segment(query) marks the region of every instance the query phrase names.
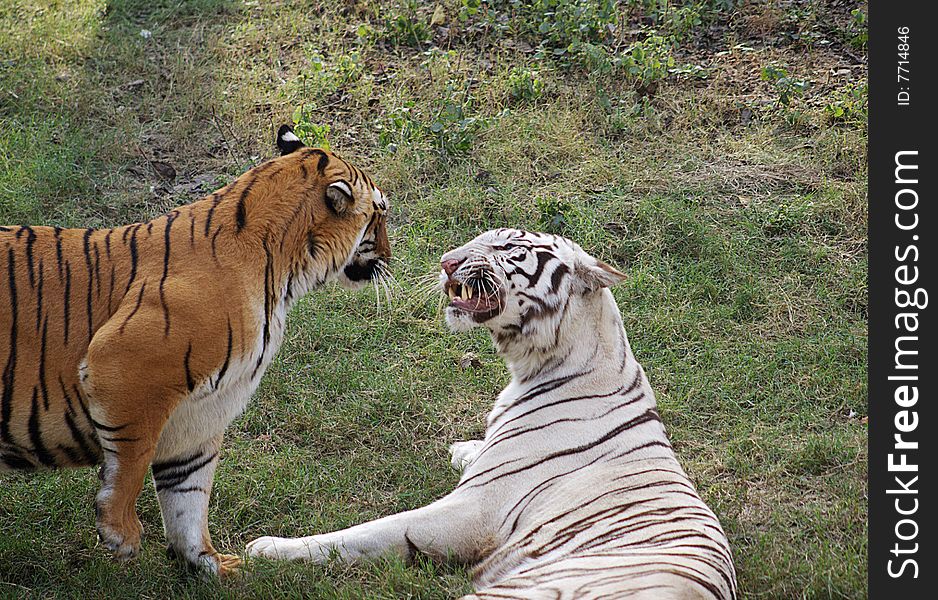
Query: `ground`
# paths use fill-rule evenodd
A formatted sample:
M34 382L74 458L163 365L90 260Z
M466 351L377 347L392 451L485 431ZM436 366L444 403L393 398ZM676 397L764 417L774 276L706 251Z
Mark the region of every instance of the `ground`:
M216 481L209 521L217 548L238 553L253 537L328 531L426 503L448 491L457 479L445 450L452 441L480 436L491 401L509 377L484 334L456 335L446 332L430 278L442 253L493 226L512 226L561 232L629 276L615 292L637 358L645 365L679 458L728 531L743 598L860 598L866 596L866 224L866 126L865 3L837 1L771 2L713 0L678 9L657 0L415 1L304 3L285 1L177 0L0 0L0 223L107 227L147 219L208 193L271 154L275 127L292 119L308 143L324 143L369 169L390 198L396 284L391 298L328 288L310 295L291 314L286 342L247 411L230 429ZM249 578L221 584L188 576L165 558L157 503L149 485L137 503L147 535L139 561L115 565L95 542L93 470L5 476L0 480L0 596L181 597L450 598L471 589L464 569L431 563L314 567L254 563Z

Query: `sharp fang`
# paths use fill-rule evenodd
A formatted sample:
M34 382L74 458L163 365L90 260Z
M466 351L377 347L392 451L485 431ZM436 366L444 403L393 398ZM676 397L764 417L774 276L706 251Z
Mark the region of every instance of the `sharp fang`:
M449 287L448 290L448 294L450 298L451 299L455 299L456 297L455 291L454 291L453 287Z
M465 286L461 286L461 298L464 300L468 300L469 296L469 292L467 290L468 286L463 285Z
M466 285L468 286L465 286L467 290L468 296L470 299L473 298L474 292L473 287L470 285Z

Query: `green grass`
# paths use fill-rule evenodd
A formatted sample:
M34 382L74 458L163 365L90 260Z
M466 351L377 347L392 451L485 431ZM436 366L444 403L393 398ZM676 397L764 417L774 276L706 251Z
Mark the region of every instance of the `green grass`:
M698 66L707 77L673 74L651 92L597 62L593 67L550 41L576 32L556 29L543 47L517 20L475 16L459 21L460 2L444 1L448 33L429 25L433 7L400 2L307 5L297 2L78 0L71 2L0 0L0 223L110 226L146 218L196 198L273 153L272 132L301 108L307 132L328 124L331 148L369 168L392 200L391 235L400 290L392 307L376 310L375 295L328 288L309 295L291 314L286 342L246 413L230 428L213 495L209 522L218 548L238 552L256 535L322 532L424 504L449 491L458 477L448 466L447 445L482 434L485 413L508 376L483 333L457 336L444 330L436 296L423 292L440 254L490 227L513 226L562 232L630 276L615 292L635 353L648 372L680 459L729 533L744 598L858 598L866 596L866 131L853 95L850 120L831 120L827 107L866 78L862 65L831 79L830 68L853 62L849 13L797 5L797 13L746 2L732 17L714 13L673 52L677 66ZM470 589L466 572L450 565L382 563L361 567L258 564L244 581L224 585L187 576L165 558L157 504L150 486L137 504L147 534L139 561L118 566L95 544L92 503L97 477L90 470L4 477L0 483L0 596L195 597L451 598ZM812 85L786 107L760 73L774 64ZM621 22L607 48L628 44L634 22ZM170 162L178 175L172 183L158 176L150 161ZM468 351L480 355L481 367L462 370L458 360ZM518 81L524 72L536 73L538 90Z

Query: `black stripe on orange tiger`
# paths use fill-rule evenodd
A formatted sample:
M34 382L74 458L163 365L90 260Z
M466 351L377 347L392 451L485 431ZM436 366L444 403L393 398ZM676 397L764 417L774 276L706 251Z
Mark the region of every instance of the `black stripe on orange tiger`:
M93 305L92 300L94 276L93 275L93 265L90 240L93 230L87 228L83 236L83 251L87 273L86 307L87 327L87 332L89 343L94 332L93 319Z
M22 226L15 236L19 239L22 233L26 232L25 250L29 283L31 287L35 287L35 273L34 264L33 247L36 240L36 235L33 229L27 226Z
M90 465L94 464L98 461L100 453L100 449L94 440L89 440L75 421L76 412L71 401L69 394L65 391L63 386L64 398L67 405L64 415L64 420L66 425L73 440L80 450L82 455L81 460L78 464L85 465Z
M230 315L227 320L227 348L224 362L218 373L214 386L217 389L227 371L232 354L233 344L233 333L231 325Z
M69 342L71 314L70 313L71 289L71 284L72 280L70 263L67 259L64 266L65 276L65 282L63 300L64 345L68 346Z
M163 272L159 284L159 295L164 317L164 336L169 336L170 328L170 319L169 308L166 302L164 285L168 277L171 252L171 243L170 232L174 221L178 215L178 211L173 211L167 215L164 231L164 247Z
M192 376L190 361L192 350L192 344L190 340L183 360L187 391L191 393L194 389L196 384Z
M91 416L87 406L80 394L76 392L76 398L82 411L82 414L89 428L94 429L95 423ZM60 385L60 389L63 397L66 402L67 407L72 408L73 413L75 412L73 406L72 398L68 391L63 378L60 374L58 380Z
M130 275L124 293L125 294L129 291L131 286L136 278L138 263L137 234L140 224L125 231L124 236L126 241L127 232L131 231L130 235L129 246L131 265Z
M15 389L15 376L17 359L18 317L18 296L17 292L15 258L14 249L10 247L7 254L8 276L11 310L11 329L9 339L9 355L2 375L3 387L3 394L0 400L0 441L12 443L9 428L9 423L12 410L12 402Z
M131 443L139 441L140 438L132 436L110 436L103 434L102 435L99 431L98 435L99 439L111 443Z
M89 420L95 429L110 433L114 433L125 429L128 425L127 423L120 425L107 425L100 423L94 419L88 413ZM73 386L73 390L81 402L81 395L78 388Z
M120 326L119 330L122 334L126 326L139 310L142 303L143 296L145 292L146 286L147 281L145 279L142 284L134 307L128 315Z
M190 206L188 211L190 222L189 236L190 248L194 248L195 242L195 220L194 210L190 204Z
M96 299L100 299L101 295L101 275L100 266L101 258L98 241L96 240L93 245L94 251L94 275L96 286Z
M48 318L47 316L43 324L40 343L40 353L38 371L39 384L42 395L44 410L49 411L49 395L46 380L46 360L47 344Z
M217 261L217 251L216 247L217 239L222 230L224 226L219 226L216 230L211 239L211 250L213 258Z
M63 231L61 227L54 227L53 231L56 247L56 255L59 281L62 282L63 272L63 253L61 233Z
M263 326L262 343L262 347L255 367L251 377L253 379L257 374L263 363L270 338L270 321L272 314L274 303L273 270L274 272L273 258L268 241L265 237L263 244L266 257L266 261L264 275L264 313L265 317Z
M236 212L235 216L236 224L236 233L240 233L245 227L247 223L246 202L249 195L252 189L261 175L272 167L275 163L271 161L254 168L251 172L252 176L250 177L240 193L236 207ZM277 171L266 177L272 177L278 173L279 169Z
M330 160L327 154L319 148L305 148L300 151L304 159L313 157L314 156L318 156L317 166L316 164L317 171L320 176L324 175L325 170L329 164ZM343 159L339 158L340 162Z
M36 331L39 332L42 319L43 311L44 276L44 261L40 258L38 266L37 284L36 291Z
M28 432L33 454L43 466L52 468L56 466L55 458L51 455L43 443L40 424L39 411L38 388L34 386L32 395L31 408L28 424Z
M204 236L208 238L214 213L217 207L223 198L223 194L219 192L215 192L210 196L211 200L211 205L207 212L204 230Z
M109 285L108 295L107 300L108 313L112 312L112 306L113 294L115 285L116 273L116 266L112 263L110 272Z

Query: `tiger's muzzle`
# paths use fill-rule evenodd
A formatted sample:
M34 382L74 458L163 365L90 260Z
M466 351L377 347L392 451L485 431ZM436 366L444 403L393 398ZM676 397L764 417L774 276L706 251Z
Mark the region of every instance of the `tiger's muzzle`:
M491 269L477 263L461 268L466 261L450 261L441 262L442 271L443 290L450 298L449 308L468 314L479 324L500 314L505 306L503 287Z
M391 254L391 247L388 239L385 214L376 214L366 233L366 239L361 242L355 254L349 264L344 269L345 276L353 283L363 283L389 276L390 272L389 265Z

